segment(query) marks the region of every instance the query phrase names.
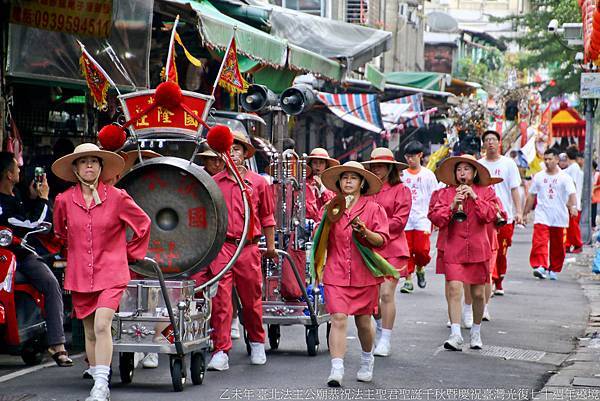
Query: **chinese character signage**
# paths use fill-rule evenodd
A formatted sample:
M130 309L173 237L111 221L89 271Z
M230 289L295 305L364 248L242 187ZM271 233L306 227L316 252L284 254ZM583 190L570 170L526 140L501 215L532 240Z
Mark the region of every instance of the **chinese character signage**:
M113 1L109 0L23 0L12 3L10 13L10 22L35 28L72 34L105 38L109 36L112 25Z
M148 134L162 132L180 133L196 136L203 126L186 111L180 107L175 110L170 110L160 107L156 107L147 114L141 117L129 127L138 135ZM127 121L138 114L155 102L154 96L155 90L146 90L119 96ZM182 91L183 95L183 103L195 114L206 120L209 110L213 102L213 98L209 96L187 91Z

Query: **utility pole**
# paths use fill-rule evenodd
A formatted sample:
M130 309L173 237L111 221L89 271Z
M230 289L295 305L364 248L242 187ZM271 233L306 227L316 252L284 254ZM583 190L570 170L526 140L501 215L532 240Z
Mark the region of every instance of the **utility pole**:
M587 244L591 243L592 236L591 217L591 199L593 174L592 162L594 142L594 134L593 130L595 109L597 105L597 100L588 98L584 100L586 128L585 135L584 164L584 176L582 196L582 208L580 225L583 243Z

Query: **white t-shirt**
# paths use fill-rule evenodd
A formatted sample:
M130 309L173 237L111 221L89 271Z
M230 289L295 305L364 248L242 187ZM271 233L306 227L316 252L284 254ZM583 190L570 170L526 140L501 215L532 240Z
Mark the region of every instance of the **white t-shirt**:
M573 163L563 170L563 171L573 179L576 188L577 206L578 210L582 210L582 206L581 203L582 197L583 183L584 175L582 170L577 163Z
M500 183L493 186L495 192L508 216L508 223L512 223L515 214L514 205L512 198L512 189L517 188L521 185L521 180L518 168L514 160L504 156L500 156L499 160L493 161L489 161L483 158L478 161L488 169L492 177L498 177L503 178L503 182Z
M534 224L543 224L552 227L568 227L569 223L569 213L566 205L570 194L576 193L574 182L565 172L561 170L556 174L550 175L545 171L538 172L533 178L531 187L529 193L537 195L537 205L535 209L535 215Z
M438 187L438 182L434 173L425 167L421 167L420 171L416 174L412 174L408 169L402 171L402 182L410 189L412 197L412 206L410 212L408 221L405 230L413 230L431 232L431 222L427 217L431 195Z

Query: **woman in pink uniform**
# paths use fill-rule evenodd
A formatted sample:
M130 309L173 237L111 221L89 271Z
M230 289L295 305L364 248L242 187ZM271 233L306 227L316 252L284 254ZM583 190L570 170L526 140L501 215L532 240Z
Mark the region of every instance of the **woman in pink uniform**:
M367 266L358 247L354 242L354 238L368 248L381 248L389 241L388 222L384 208L364 195L376 194L381 188L381 181L358 162L350 161L341 166L331 167L322 173L322 182L327 188L347 197L347 206L338 222L331 223L327 244L327 256L323 272L323 280L327 310L330 314L332 325L329 340L332 367L328 382L329 386L336 387L341 385L344 373L343 359L346 352L346 341L348 316L354 315L362 350L357 380L367 382L372 380L374 362L373 347L374 334L371 319L377 308L379 295L378 289L384 278L374 276Z
M76 147L74 152L59 159L51 167L56 176L66 181L78 183L55 198L54 227L57 236L66 241L68 252L64 286L72 292L72 299L75 317L83 320L85 333L86 351L94 381L94 385L86 401L104 401L110 398L108 383L112 353L111 321L130 278L129 263L145 258L150 236L150 219L125 191L104 183L120 174L124 166L123 158L115 153L101 150L93 143L85 143ZM133 233L132 239L127 242L126 233L128 226Z
M375 148L371 154L371 160L362 163L381 180L383 184L379 192L370 197L384 208L388 217L390 240L387 245L380 253L399 273L401 277L407 277L407 267L409 256L409 250L404 230L410 213L412 202L412 196L410 190L401 181L401 170L408 168L408 165L396 161L391 150L386 148ZM392 331L396 315L395 295L398 279L389 278L380 285L380 318L376 320L376 346L373 355L380 356L389 356L391 349L390 343Z
M486 168L469 155L447 158L440 166L436 172L438 179L450 186L439 191L438 199L429 214L431 222L442 229L446 228L443 262L448 289L448 307L451 324L451 334L443 346L450 350L462 350L463 339L460 330L461 308L461 299L463 283L470 284L470 292L473 299L474 323L471 329L471 349L482 349L480 328L485 302L484 288L490 277L489 262L491 255L491 246L487 232L488 225L496 219L497 210L495 204L496 195L490 185L490 174ZM461 209L467 216L463 222L452 217Z

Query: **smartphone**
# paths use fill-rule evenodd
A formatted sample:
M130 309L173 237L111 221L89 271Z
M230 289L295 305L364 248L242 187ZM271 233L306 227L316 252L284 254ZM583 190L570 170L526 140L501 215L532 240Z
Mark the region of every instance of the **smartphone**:
M34 179L36 183L42 183L44 177L45 171L43 167L35 167L34 174Z

